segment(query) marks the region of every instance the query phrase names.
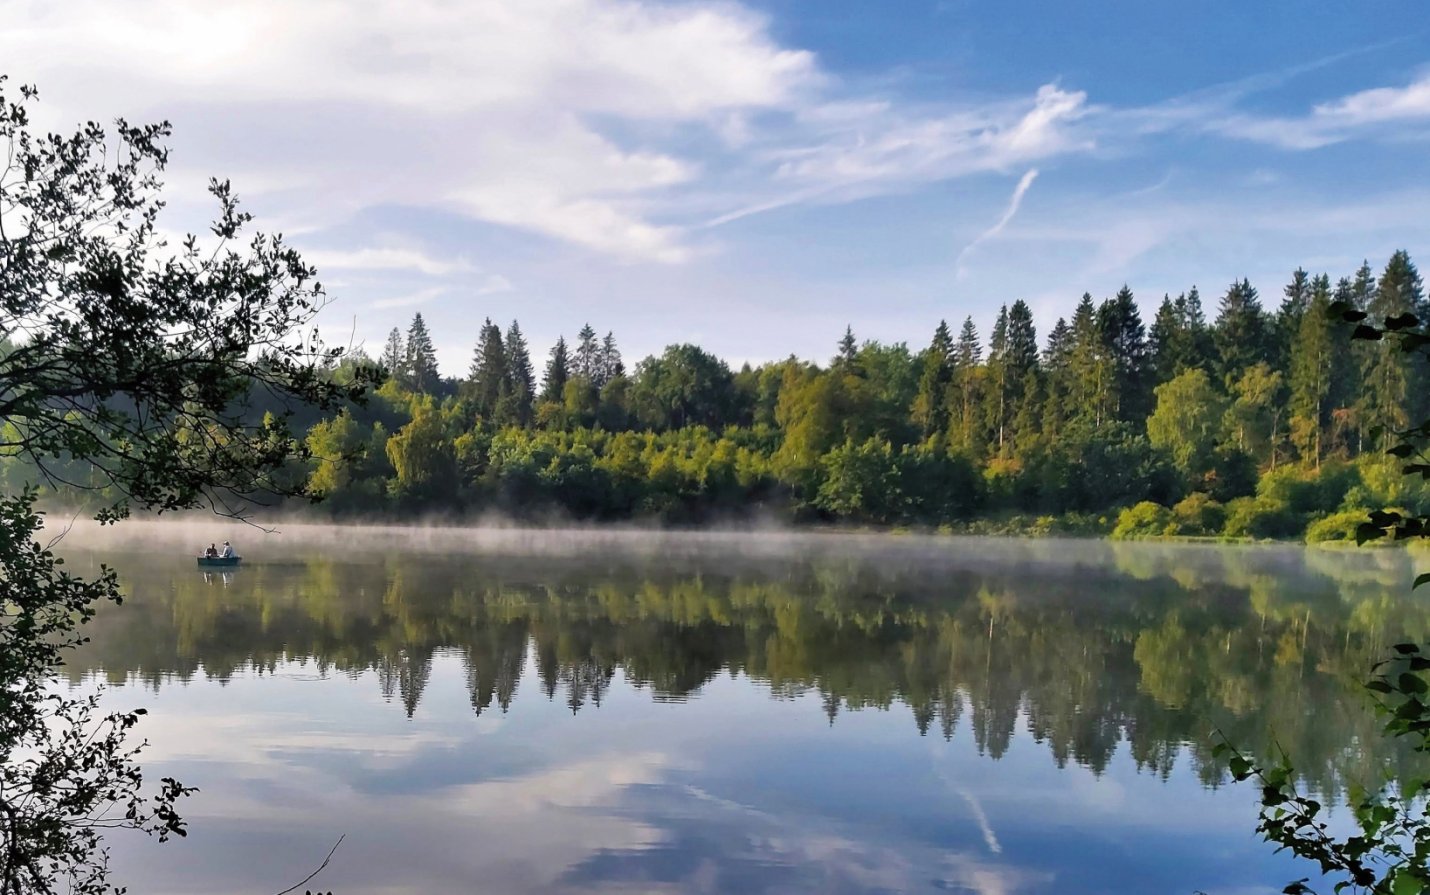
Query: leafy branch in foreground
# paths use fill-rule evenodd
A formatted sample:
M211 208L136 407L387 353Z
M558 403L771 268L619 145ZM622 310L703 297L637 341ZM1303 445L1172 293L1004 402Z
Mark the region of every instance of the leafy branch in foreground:
M1430 893L1430 777L1386 778L1377 785L1351 794L1349 805L1358 832L1342 838L1332 832L1321 802L1298 792L1293 764L1284 752L1277 763L1262 767L1223 740L1214 752L1227 757L1232 776L1238 781L1255 780L1261 787L1260 833L1280 849L1317 862L1323 874L1335 879L1334 891L1395 895ZM1394 656L1375 665L1366 687L1385 722L1384 733L1390 739L1409 738L1415 753L1430 756L1430 687L1423 674L1430 669L1430 660L1415 643L1396 644ZM1371 321L1369 312L1338 301L1326 310L1330 316L1356 325L1351 338L1377 344L1371 348L1382 356L1415 355L1422 363L1430 352L1430 327L1409 310ZM1430 537L1430 516L1382 509L1374 512L1355 531L1358 544L1389 537L1396 540ZM1393 434L1398 438L1386 452L1405 462L1401 472L1430 480L1430 418L1415 425L1397 425ZM1425 411L1420 394L1402 388L1400 416L1411 418ZM1283 891L1291 895L1315 892L1307 878L1289 884ZM1414 581L1415 587L1430 581L1430 575L1422 574ZM1395 366L1387 366L1388 378L1394 380ZM1384 427L1371 436L1378 441Z
M102 832L116 828L138 829L165 839L185 832L175 804L194 790L168 778L149 796L136 758L143 748L126 742L142 711L102 714L97 694L78 699L58 693L57 670L101 601L120 601L117 578L106 568L92 581L69 575L49 546L39 544L43 516L34 509L39 481L101 492L106 505L100 521L115 522L135 506L160 511L206 506L239 517L250 500L307 493L286 471L307 449L288 430L288 420L299 410L331 412L361 399L371 381L364 375L341 381L329 374L344 352L322 346L312 322L326 301L313 269L275 235L239 239L249 221L226 182L210 183L219 208L209 241L190 235L173 254L157 229L168 124L133 126L119 120L111 133L91 122L69 136L31 132L28 108L38 96L32 87L9 97L0 75L0 452L38 471L21 493L0 498L0 895L111 892Z
M1213 755L1226 758L1233 778L1240 782L1254 780L1261 788L1261 811L1257 831L1279 848L1319 863L1322 873L1337 879L1333 891L1401 895L1430 892L1430 815L1427 811L1430 778L1395 779L1388 777L1376 787L1352 790L1348 803L1358 832L1342 838L1332 832L1321 802L1298 791L1293 764L1284 752L1277 763L1263 767L1224 741L1214 746ZM1377 664L1366 688L1374 700L1376 712L1386 718L1384 733L1391 738L1410 737L1415 753L1430 754L1430 687L1421 673L1430 670L1430 661L1415 644L1398 644L1395 656ZM1282 891L1294 895L1315 892L1306 878L1290 884Z

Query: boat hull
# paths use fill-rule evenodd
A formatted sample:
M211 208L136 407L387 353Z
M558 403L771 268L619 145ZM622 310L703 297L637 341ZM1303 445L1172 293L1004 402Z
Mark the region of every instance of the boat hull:
M199 567L234 567L239 565L242 557L234 556L232 557L197 557L197 563Z

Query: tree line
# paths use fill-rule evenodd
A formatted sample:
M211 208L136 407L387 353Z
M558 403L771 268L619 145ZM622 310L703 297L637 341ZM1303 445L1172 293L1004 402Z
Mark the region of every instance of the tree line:
M1230 284L1209 314L1197 289L1163 298L1148 326L1129 287L1100 302L1087 293L1040 340L1029 305L1021 299L1001 308L985 340L970 316L955 330L941 321L924 348L860 340L847 329L827 364L790 358L736 370L696 345L675 344L627 369L614 335L583 326L573 343L558 338L538 380L520 324L483 323L465 377L442 377L425 320L418 313L405 333L394 329L379 360L354 357L332 373L340 378L376 366L385 380L370 403L311 423L306 440L314 458L301 473L337 514L496 510L595 519L654 517L684 523L763 509L796 519L886 525L1057 528L1143 534L1298 536L1320 521L1323 536L1344 537L1350 511L1426 502L1424 490L1403 482L1382 455L1392 434L1422 413L1427 383L1424 361L1387 343L1352 343L1329 311L1337 303L1381 319L1427 310L1422 281L1408 254L1400 250L1376 276L1369 264L1338 280L1296 269L1271 308L1247 279Z
M848 328L825 364L792 357L736 369L696 345L676 344L627 368L614 334L583 325L574 340L558 339L538 374L520 324L482 323L464 376L443 376L426 322L419 312L405 332L393 329L378 359L358 352L327 369L334 382L380 381L368 400L322 416L301 408L292 416L308 458L290 464L282 484L326 497L325 511L339 516L503 513L540 519L703 521L761 513L792 521L984 531L1063 531L1122 535L1351 538L1366 509L1430 510L1430 490L1402 478L1398 464L1384 455L1396 433L1427 410L1425 360L1389 342L1353 342L1331 308L1360 309L1376 321L1428 311L1421 278L1408 253L1399 250L1376 275L1368 263L1338 280L1296 269L1271 308L1247 279L1231 283L1209 311L1197 289L1162 299L1148 326L1129 287L1099 302L1087 293L1040 339L1030 306L1021 299L1001 308L986 339L969 316L956 329L941 320L923 348L861 340ZM36 473L14 458L0 469L7 481L34 481ZM294 414L291 408L266 407L258 390L248 400L255 427L265 412ZM58 479L84 480L82 462Z

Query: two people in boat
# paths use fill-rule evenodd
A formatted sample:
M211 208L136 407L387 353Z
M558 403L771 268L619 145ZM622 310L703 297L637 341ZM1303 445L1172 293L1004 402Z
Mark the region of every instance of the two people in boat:
M212 542L204 552L204 558L230 558L235 555L233 549L228 541L225 541L221 552Z

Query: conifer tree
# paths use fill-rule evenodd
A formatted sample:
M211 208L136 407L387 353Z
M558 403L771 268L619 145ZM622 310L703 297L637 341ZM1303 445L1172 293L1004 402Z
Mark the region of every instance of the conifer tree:
M1256 290L1245 278L1231 284L1221 302L1213 334L1216 352L1217 372L1222 383L1228 390L1232 389L1250 367L1258 363L1268 361L1268 323Z
M929 348L923 353L922 366L918 389L911 411L913 421L925 437L945 430L949 421L946 404L948 387L952 379L953 363L953 341L946 321L941 319Z
M1403 352L1395 340L1387 339L1373 343L1364 360L1362 382L1367 401L1367 422L1372 431L1380 430L1382 437L1372 448L1389 443L1393 433L1405 429L1411 419L1419 419L1423 414L1426 380L1423 361L1417 353ZM1424 297L1420 275L1406 252L1401 249L1392 256L1377 283L1367 309L1376 325L1408 313L1425 319Z
M1289 367L1293 345L1300 333L1301 322L1310 305L1313 284L1311 276L1302 268L1298 267L1293 273L1290 281L1283 289L1283 299L1275 319L1275 341L1273 361L1276 365Z
M565 386L571 375L570 362L566 343L563 337L559 337L551 351L545 371L541 396L542 402L562 403Z
M507 355L500 328L487 317L481 329L475 369L472 376L472 395L476 411L483 418L490 421L497 421L511 391L512 383L507 361Z
M1110 361L1113 376L1112 389L1112 412L1117 419L1141 422L1150 410L1150 377L1146 376L1148 361L1148 350L1144 325L1132 291L1125 284L1114 297L1104 302L1099 308L1098 320L1106 353Z
M839 342L838 351L833 366L846 368L849 372L857 372L857 365L858 345L852 330L852 326L846 326L846 332Z
M510 385L508 393L508 405L502 415L507 421L523 426L530 425L533 413L533 401L535 390L534 373L527 344L516 320L513 320L507 332L505 344L507 374Z
M435 351L430 335L420 312L415 314L407 333L405 355L405 370L410 382L410 387L419 392L429 394L435 392L439 384L439 379Z
M991 333L987 366L988 387L984 396L985 404L985 427L991 434L993 445L1001 456L1007 441L1007 424L1009 416L1009 366L1007 358L1008 350L1008 309L1006 303L1000 309Z
M400 330L395 327L389 333L382 356L381 362L389 377L405 385L406 381L406 349Z
M1298 330L1290 345L1292 438L1302 457L1311 461L1318 469L1323 455L1323 436L1330 422L1332 385L1338 373L1335 325L1328 312L1331 301L1330 279L1323 274L1310 283L1305 307L1301 310Z
M973 454L979 453L980 445L979 433L980 381L982 370L982 347L975 324L969 315L963 323L952 356L951 383L951 399L948 404L950 414L949 441L951 447Z
M1113 403L1113 370L1091 295L1085 293L1076 308L1071 326L1071 342L1068 377L1072 408L1070 416L1084 420L1095 428L1110 420Z
M608 331L601 344L599 352L598 374L595 378L595 383L598 388L604 388L611 380L625 375L625 369L621 354L616 344L613 333Z
M1149 331L1149 342L1150 362L1154 383L1159 384L1166 382L1178 374L1175 347L1181 335L1182 315L1169 295L1164 293L1164 297L1158 308ZM1185 304L1185 295L1178 297Z
M579 332L577 345L571 368L571 376L587 379L588 383L594 383L599 375L600 367L600 347L595 330L587 322Z

